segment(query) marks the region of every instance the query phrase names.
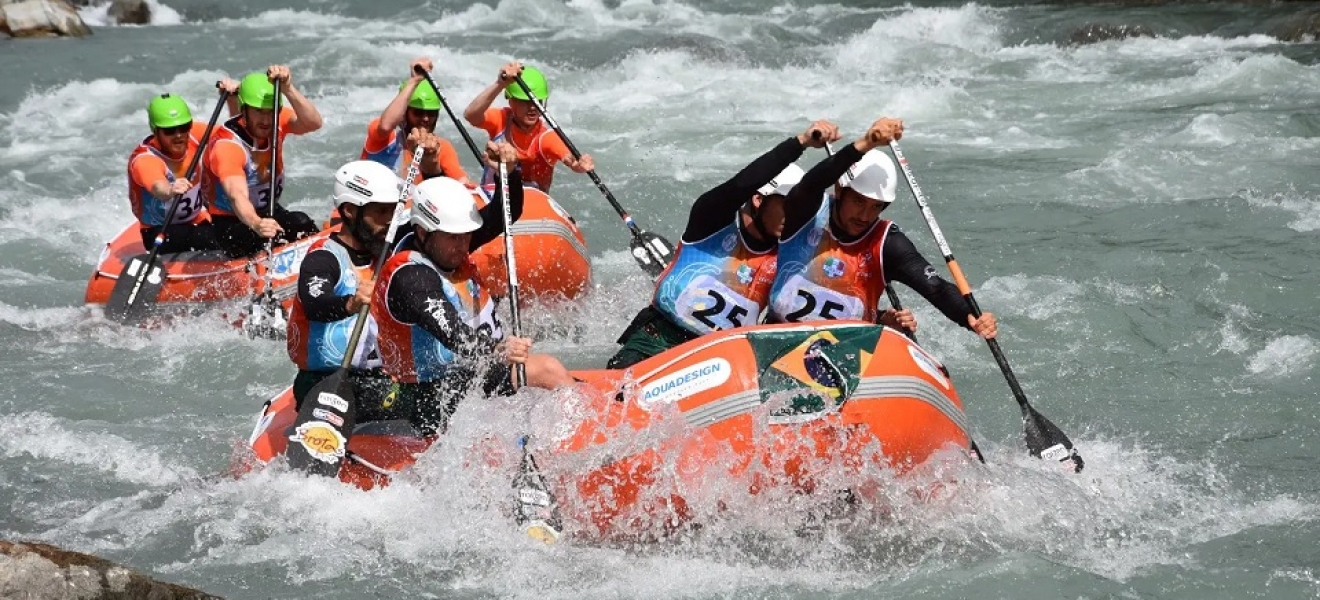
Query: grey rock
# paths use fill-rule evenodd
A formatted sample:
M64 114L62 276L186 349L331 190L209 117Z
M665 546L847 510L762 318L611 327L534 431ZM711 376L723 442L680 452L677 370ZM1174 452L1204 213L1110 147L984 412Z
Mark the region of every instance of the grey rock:
M1095 23L1089 23L1072 31L1069 36L1069 44L1076 46L1111 40L1118 40L1136 37L1154 37L1155 33L1152 29L1144 25Z
M82 20L74 6L67 0L27 0L0 5L0 31L14 37L52 37L57 36L80 37L91 35L91 31Z
M151 17L150 7L145 0L113 0L108 13L118 24L149 24Z
M141 573L95 556L64 550L57 547L39 543L14 543L0 540L0 598L21 598L25 600L222 600L217 597L189 588L157 581Z

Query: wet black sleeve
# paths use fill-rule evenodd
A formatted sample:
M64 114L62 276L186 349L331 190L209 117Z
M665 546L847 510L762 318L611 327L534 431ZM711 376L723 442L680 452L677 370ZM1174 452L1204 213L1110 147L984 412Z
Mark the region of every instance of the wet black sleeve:
M341 270L338 261L331 251L319 249L309 253L301 264L297 289L298 298L307 317L310 321L329 322L337 321L352 316L346 306L349 296L334 295L333 291L339 282Z
M482 226L473 232L469 250L474 251L483 245L501 236L504 232L503 218L502 213L503 195L496 185L496 191L491 202L479 210L482 220ZM524 204L524 195L520 169L516 168L508 173L508 181L511 192L510 214L511 222L515 222L521 218Z
M471 357L492 352L496 344L491 332L469 327L451 303L443 296L440 275L426 266L411 264L399 268L390 279L386 302L391 314L402 323L418 325L434 336L445 346L458 352L468 348Z
M728 225L735 212L748 201L759 188L769 182L786 167L802 156L804 148L795 136L786 140L758 158L744 168L731 179L702 194L693 205L682 240L686 242L695 242L706 238Z
M938 309L948 318L956 324L970 330L967 319L971 312L969 307L956 285L942 278L935 267L924 258L897 225L891 225L882 250L882 257L886 281L898 281L913 289Z
M862 154L853 144L849 143L836 152L835 155L819 163L805 174L801 182L796 185L789 194L785 206L785 220L780 239L785 240L793 236L813 218L819 210L825 194L851 166L861 158Z

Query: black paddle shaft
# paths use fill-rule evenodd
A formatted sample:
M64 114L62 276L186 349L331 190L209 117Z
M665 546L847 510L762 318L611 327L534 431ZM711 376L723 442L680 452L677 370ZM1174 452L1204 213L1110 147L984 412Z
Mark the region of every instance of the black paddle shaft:
M514 81L535 105L541 115L565 144L575 159L580 160L582 155L562 129L547 111L544 103L533 94L530 88L520 76L515 76ZM586 171L592 181L622 219L636 240L641 241L643 237L643 232L636 224L631 216L621 205L594 170ZM641 244L651 256L657 264L664 266L669 260L664 256L649 243ZM666 243L669 248L673 245Z
M440 100L442 106L445 110L456 128L462 136L474 156L477 160L479 165L485 163L484 155L452 109L429 72L420 65L414 65L414 72L423 77L427 83L431 85Z
M1043 459L1072 462L1075 473L1083 469L1084 461L1069 438L1055 425L1031 406L997 340L992 338L986 341L1022 412L1026 445L1031 453ZM957 285L965 300L972 315L979 319L983 314L966 279L951 250L901 149L896 141L890 141L889 147L901 169L911 191Z

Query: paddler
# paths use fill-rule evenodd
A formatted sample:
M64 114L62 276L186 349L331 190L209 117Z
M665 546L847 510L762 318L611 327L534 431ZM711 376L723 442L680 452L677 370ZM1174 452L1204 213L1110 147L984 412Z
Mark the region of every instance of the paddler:
M138 219L143 246L151 249L157 236L164 229L164 240L159 251L166 253L215 249L217 245L210 217L200 197L200 169L189 181L185 172L199 149L200 140L205 135L206 123L194 121L188 104L180 96L164 93L151 99L147 108L148 122L152 133L137 146L129 157L127 171L129 199L134 216ZM181 196L170 223L164 223L172 200L175 195Z
M334 206L342 217L342 227L335 233L314 243L301 264L296 293L288 323L287 353L299 370L293 385L294 398L300 408L307 391L340 368L360 307L370 304L374 287L371 268L381 248L398 200L402 180L390 169L376 162L359 160L345 164L335 172L333 191ZM368 400L383 398L392 383L382 370L376 340L377 325L369 312L349 373L354 382L359 402L358 421L373 420L371 409L380 403Z
M434 134L442 105L438 93L415 69L419 66L430 72L434 66L429 59L419 58L410 63L409 78L402 83L396 96L379 116L369 123L362 151L361 158L378 162L398 172L411 162L410 156L419 147L424 151L418 178L414 183L419 183L426 178L441 176L448 177L466 185L468 180L453 144Z
M703 193L693 205L675 256L657 283L651 304L640 311L618 341L623 347L607 362L607 368L624 368L704 334L756 323L768 300L770 287L775 277L775 258L784 219L785 199L804 174L795 162L807 147L819 148L841 137L836 126L828 121L816 121L800 134L787 139L745 167L731 179Z
M500 70L496 81L483 90L465 110L464 117L471 125L484 129L493 141L511 143L517 150L525 182L548 194L553 178L555 164L561 162L577 173L585 173L595 168L591 155L583 154L580 160L575 159L565 143L544 121L534 102L516 82L515 77L520 75L537 99L544 103L549 100L549 87L544 75L535 67L525 67L517 61L504 65ZM501 92L509 102L506 108L491 108L492 103ZM483 173L482 184L493 184L494 170L488 167Z
M476 388L486 394L510 392L510 365L525 364L527 385L552 389L574 382L559 360L547 355L530 353L531 339L503 335L492 298L483 286L469 257L475 249L503 234L502 191L489 204L478 211L470 190L452 178L440 177L426 180L417 187L411 216L411 232L401 240L394 255L387 261L373 295L371 309L379 327L378 344L386 372L398 382L400 389L392 410L400 411L425 434L443 432L459 401ZM512 167L509 176L511 214L516 221L524 207L520 170ZM489 143L487 149L490 164L500 161L511 167L517 165L517 152L509 143Z
M895 163L879 148L903 137L903 121L884 117L876 120L865 134L807 172L788 196L767 322L794 322L843 319L859 319L877 322L914 332L918 324L909 309L878 311L888 281L899 281L917 292L955 323L987 339L995 337L997 330L995 315L986 312L977 320L955 285L940 277L937 270L921 255L897 225L878 216L896 200L897 178Z
M288 66L273 65L264 73L252 73L242 79L237 90L239 114L214 133L215 138L206 154L202 196L210 213L219 245L231 257L253 256L263 248L268 238L277 243L286 243L316 233L319 228L306 214L287 210L278 203L283 187L284 153L280 150L278 164L271 165L274 148L281 148L286 135L305 135L322 127L322 118L316 108L295 86ZM272 141L271 136L276 119L273 82L278 80L285 100L279 115L279 139ZM275 206L272 219L270 206L273 201Z

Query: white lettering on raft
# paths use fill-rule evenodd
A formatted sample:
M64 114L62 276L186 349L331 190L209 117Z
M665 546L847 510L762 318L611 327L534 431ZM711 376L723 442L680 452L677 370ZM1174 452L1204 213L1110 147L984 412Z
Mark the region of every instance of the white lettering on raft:
M643 384L643 395L639 403L642 408L648 409L657 404L674 402L703 391L717 387L730 379L731 367L728 361L722 358L713 358L691 366L680 371Z

